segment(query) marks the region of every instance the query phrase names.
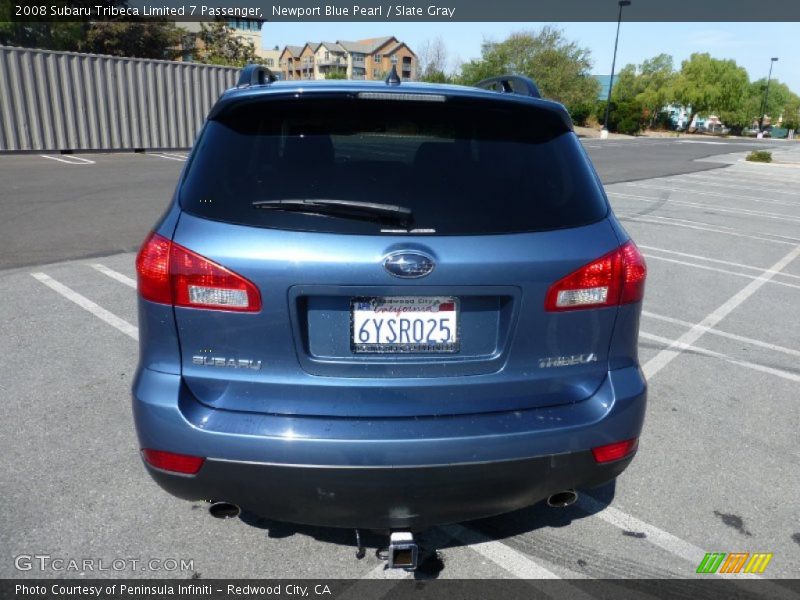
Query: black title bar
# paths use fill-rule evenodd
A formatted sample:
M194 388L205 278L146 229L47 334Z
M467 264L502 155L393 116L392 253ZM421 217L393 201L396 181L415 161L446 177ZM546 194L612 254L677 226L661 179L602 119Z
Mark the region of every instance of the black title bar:
M525 22L595 22L616 21L618 12L618 0L328 0L146 0L0 0L3 10L13 21L66 21L148 19L186 21L205 21L217 19L246 18L268 21L342 22L363 21L412 22L416 21ZM662 0L634 0L623 10L626 22L800 22L800 0L703 0L699 2L669 2ZM753 35L764 35L760 30L754 30Z

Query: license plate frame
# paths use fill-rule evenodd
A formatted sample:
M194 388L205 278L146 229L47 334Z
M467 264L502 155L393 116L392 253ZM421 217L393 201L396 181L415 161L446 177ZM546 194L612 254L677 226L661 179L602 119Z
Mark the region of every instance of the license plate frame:
M351 351L355 354L375 354L392 355L415 354L427 355L446 354L454 354L460 352L461 337L461 319L459 298L451 296L359 296L350 299L350 326L349 337ZM357 321L356 310L366 311L365 302L373 307L390 305L411 307L416 306L421 310L400 311L396 313L395 319L399 321L401 312L405 312L410 315L416 314L435 315L441 312L453 312L445 318L455 323L452 327L454 337L451 341L427 342L399 342L390 343L372 342L364 343L358 341L356 331ZM452 311L439 311L438 307L451 302L453 306ZM422 309L424 306L437 306L436 311ZM411 299L416 302L410 304Z

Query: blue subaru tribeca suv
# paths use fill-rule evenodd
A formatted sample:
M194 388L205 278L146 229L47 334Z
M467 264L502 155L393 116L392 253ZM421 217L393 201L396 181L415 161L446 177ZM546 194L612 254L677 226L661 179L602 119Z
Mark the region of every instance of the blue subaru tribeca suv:
M223 94L211 111L181 175L174 199L137 256L141 354L133 391L133 408L143 461L152 478L169 493L188 500L214 499L278 521L337 527L411 530L505 513L575 488L600 485L617 477L633 459L645 414L646 384L637 359L637 337L646 272L641 255L611 211L602 186L561 105L540 99L532 81L511 76L490 80L476 87L364 81L276 82L264 68L246 68L237 87Z

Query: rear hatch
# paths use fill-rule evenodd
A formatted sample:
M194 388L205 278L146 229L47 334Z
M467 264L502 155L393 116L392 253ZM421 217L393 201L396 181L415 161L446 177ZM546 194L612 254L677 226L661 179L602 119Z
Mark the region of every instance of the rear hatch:
M257 312L175 307L185 383L199 401L221 409L278 414L376 417L441 415L514 410L580 401L593 393L604 379L616 307L562 312L546 311L545 298L554 281L620 246L606 217L607 203L578 142L559 111L547 103L478 98L326 92L295 97L263 96L232 104L208 122L194 152L179 193L183 212L173 241L254 284L261 299Z

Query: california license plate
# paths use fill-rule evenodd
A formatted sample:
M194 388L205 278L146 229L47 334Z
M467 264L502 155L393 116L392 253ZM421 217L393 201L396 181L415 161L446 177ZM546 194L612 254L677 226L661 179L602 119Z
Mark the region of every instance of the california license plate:
M402 297L361 297L351 299L351 350L358 353L451 353L459 351L458 299L450 297L406 296Z

